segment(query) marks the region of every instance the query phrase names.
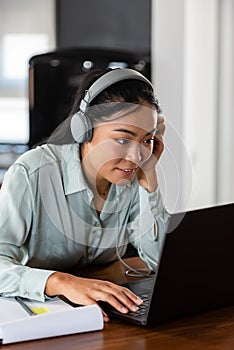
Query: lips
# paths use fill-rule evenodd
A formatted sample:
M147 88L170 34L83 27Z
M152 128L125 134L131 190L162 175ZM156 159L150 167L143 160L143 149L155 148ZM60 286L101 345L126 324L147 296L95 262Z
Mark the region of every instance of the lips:
M122 168L117 168L118 171L122 174L126 176L130 176L135 174L138 168L130 168L132 169L128 168L126 168L120 169Z

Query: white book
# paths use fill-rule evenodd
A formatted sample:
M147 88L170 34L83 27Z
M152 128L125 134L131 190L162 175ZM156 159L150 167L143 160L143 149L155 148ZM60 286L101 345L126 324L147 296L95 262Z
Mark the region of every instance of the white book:
M92 331L101 330L104 326L103 316L101 310L97 305L93 305L74 308L58 298L47 301L43 303L35 301L23 301L32 311L34 314L30 315L20 303L13 298L8 298L0 297L0 344L5 344L38 339Z

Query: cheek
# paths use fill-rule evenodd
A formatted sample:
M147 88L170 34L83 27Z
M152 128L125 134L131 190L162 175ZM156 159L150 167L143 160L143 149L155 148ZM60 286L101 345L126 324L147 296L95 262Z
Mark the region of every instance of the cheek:
M89 153L89 158L96 170L98 170L103 167L107 165L107 163L112 162L117 162L123 155L123 153L118 146L119 145L115 145L112 141L107 141L92 147L92 149Z

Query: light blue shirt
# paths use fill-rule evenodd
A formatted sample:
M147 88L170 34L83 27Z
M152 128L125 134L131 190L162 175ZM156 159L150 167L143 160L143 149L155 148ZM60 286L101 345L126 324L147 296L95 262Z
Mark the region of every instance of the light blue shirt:
M110 262L117 259L116 248L120 256L124 255L129 241L137 249L140 256L152 271L156 269L165 233L166 226L169 215L164 206L159 189L154 193L149 193L137 183L137 179L131 183L124 186L118 186L112 185L99 217L93 205L93 194L85 181L79 156L79 144L74 144L59 146L45 144L22 155L7 171L0 194L0 295L5 296L20 296L43 301L45 297L44 292L47 279L55 271L62 271L77 266L81 267L91 263L97 264ZM156 222L156 236L153 230Z

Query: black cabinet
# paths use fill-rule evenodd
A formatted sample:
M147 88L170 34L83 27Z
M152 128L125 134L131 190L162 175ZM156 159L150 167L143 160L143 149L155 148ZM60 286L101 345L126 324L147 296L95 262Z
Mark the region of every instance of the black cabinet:
M33 146L50 136L54 129L68 116L72 103L74 95L84 74L91 68L124 67L136 69L150 79L150 64L149 57L124 51L104 49L88 48L76 48L72 49L63 49L32 57L29 62L29 94L30 116L30 136L29 147Z

